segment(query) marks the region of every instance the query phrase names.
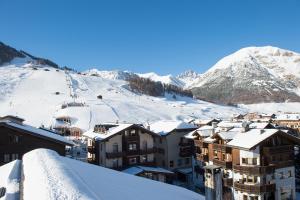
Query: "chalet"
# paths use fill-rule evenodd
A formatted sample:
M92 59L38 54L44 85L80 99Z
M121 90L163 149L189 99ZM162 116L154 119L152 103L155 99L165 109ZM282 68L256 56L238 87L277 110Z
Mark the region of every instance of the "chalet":
M196 143L196 146L202 147L201 152L202 156L196 156L200 161L205 163L205 191L207 199L252 199L256 200L277 199L295 199L295 178L294 155L294 145L300 144L300 139L277 129L268 128L250 128L249 124L243 123L242 129L232 129L226 132L219 132Z
M300 132L300 114L296 113L292 113L290 114L282 114L275 117L277 118L274 118L273 123L277 125L287 127L296 130L299 134Z
M172 171L177 169L184 168L191 168L191 158L193 151L193 142L183 137L188 133L196 129L196 126L182 121L159 121L149 125L151 130L161 137L155 138L155 147L157 147L157 151L155 155L157 165Z
M88 162L105 167L119 170L123 170L132 166L140 165L147 166L155 166L155 162L154 155L155 151L154 144L154 138L159 136L156 134L140 125L136 124L113 124L110 123L106 124L100 124L95 126L94 130L88 131L82 135L87 138L88 158Z
M65 155L65 146L73 146L73 143L67 140L63 137L47 130L33 127L23 123L23 119L13 116L6 116L0 118L0 163L1 165L10 161L23 158L22 157L25 153L34 149L41 148L46 148L54 150L61 155Z
M194 119L189 122L190 123L197 126L197 127L208 126L212 126L213 123L218 123L222 120L214 119Z

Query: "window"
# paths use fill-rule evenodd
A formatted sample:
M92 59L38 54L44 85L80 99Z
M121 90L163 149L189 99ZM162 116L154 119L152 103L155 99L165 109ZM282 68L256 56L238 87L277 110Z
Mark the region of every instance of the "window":
M226 160L226 156L225 153L222 153L222 160Z
M288 177L292 177L292 171L290 169L288 172Z
M257 158L253 158L253 163L251 164L256 165L257 165Z
M143 144L142 145L144 150L148 149L147 148L147 141L143 141Z
M161 145L162 143L162 138L160 136L159 141Z
M141 155L141 162L143 163L147 162L147 155L143 155L142 157Z
M218 153L215 149L214 154L214 158L218 158Z
M174 167L174 161L170 161L169 164L170 167Z
M247 195L243 195L243 200L248 200L248 196Z
M190 158L185 158L185 163L186 165L190 164Z
M113 145L113 151L114 153L118 152L118 145L119 144L115 143Z
M283 179L284 177L284 176L283 172L280 172L280 179Z
M180 166L182 166L182 159L178 159L177 161L177 165Z
M249 196L250 200L258 200L258 196Z
M18 154L12 154L11 157L11 161L18 159Z
M118 168L118 159L114 159L113 162L113 168Z
M137 134L136 135L136 130L134 129L130 131L129 136L136 136Z
M132 151L137 149L137 147L136 143L132 143L130 144L129 145L129 150Z
M129 158L129 164L132 165L137 163L137 158L135 157L131 158Z
M15 135L10 135L9 138L9 142L12 143L18 143L19 141L19 137Z
M10 161L10 155L8 154L4 154L4 162L6 163Z

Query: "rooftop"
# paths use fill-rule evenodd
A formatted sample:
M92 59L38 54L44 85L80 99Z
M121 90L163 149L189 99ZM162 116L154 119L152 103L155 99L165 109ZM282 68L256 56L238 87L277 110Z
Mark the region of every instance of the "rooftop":
M150 130L160 135L166 135L174 130L192 129L196 129L197 128L195 125L187 123L187 122L176 120L172 121L166 120L160 120L162 121L158 121L150 125Z

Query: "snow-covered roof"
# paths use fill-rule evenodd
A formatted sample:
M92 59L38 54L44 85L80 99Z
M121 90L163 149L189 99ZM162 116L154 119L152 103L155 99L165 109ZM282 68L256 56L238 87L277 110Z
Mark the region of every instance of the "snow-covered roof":
M211 137L208 137L203 140L203 141L207 143L212 143L217 140Z
M13 161L0 167L0 188L2 187L6 188L6 192L4 196L0 198L1 200L19 199L20 196L19 191L19 185L21 177L21 162L20 160L16 160L14 161Z
M240 132L238 131L222 131L215 134L219 135L223 140L231 140Z
M236 128L241 127L242 127L242 122L238 122L224 121L220 121L222 122L218 123L218 127L223 127L227 128L232 127L238 127Z
M250 129L249 131L241 133L236 134L236 135L231 141L226 144L228 145L242 148L249 149L250 149L254 147L261 142L266 139L273 135L279 131L278 129Z
M160 135L166 135L172 131L175 130L192 129L197 128L195 125L187 123L183 121L176 120L172 121L166 120L160 120L162 121L158 121L150 125L150 130Z
M5 124L9 126L9 127L13 127L19 129L24 130L24 131L39 137L39 136L60 142L61 142L68 145L73 145L73 142L68 140L62 136L59 135L52 132L48 131L44 129L37 128L29 125L23 124L19 124L12 122L7 122L3 124Z
M125 199L136 200L172 199L173 200L204 200L206 197L181 187L176 186L135 176L98 166L79 161L65 157L59 156L55 151L44 149L37 149L27 153L23 157L23 172L24 176L23 189L23 194L24 200L30 200L34 199L45 200L55 199L74 200L84 199L115 200Z
M177 171L183 174L188 174L192 173L192 168L180 168L182 169L177 169Z
M253 122L255 123L251 123L249 126L249 128L263 129L267 127L269 124L270 123L264 122Z
M184 134L184 138L189 139L195 139L196 138L195 133L195 131L192 131L190 132L185 135Z
M109 129L108 130L107 132L103 133L97 133L92 130L90 130L84 133L83 136L91 138L97 140L102 140L107 139L107 138L112 136L134 125L135 124L118 124L118 125Z
M134 175L138 174L144 171L150 172L165 173L169 174L173 174L173 172L160 167L156 167L140 166L132 166L134 167L130 167L122 171L122 172Z
M300 114L298 113L294 113L290 114L284 114L278 115L276 116L276 120L300 120Z

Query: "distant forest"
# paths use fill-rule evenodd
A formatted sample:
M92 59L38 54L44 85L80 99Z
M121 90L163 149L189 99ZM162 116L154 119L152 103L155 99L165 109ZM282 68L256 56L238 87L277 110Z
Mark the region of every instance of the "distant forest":
M143 94L157 97L160 96L164 96L165 94L166 93L173 94L175 99L176 98L175 94L176 95L191 97L193 97L193 93L189 90L185 90L179 87L170 84L166 84L159 82L152 81L151 79L147 78L143 78L136 75L132 75L134 76L129 76L126 80L128 81L130 90L134 92Z

